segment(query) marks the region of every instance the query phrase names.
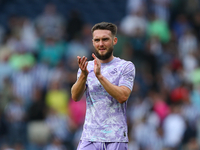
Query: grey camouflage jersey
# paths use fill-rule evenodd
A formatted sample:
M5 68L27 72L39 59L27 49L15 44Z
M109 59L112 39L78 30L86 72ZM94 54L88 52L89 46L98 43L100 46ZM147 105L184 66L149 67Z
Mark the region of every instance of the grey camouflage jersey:
M126 109L127 105L127 100L125 103L121 104L115 99L107 93L107 92L101 84L96 77L94 73L94 60L88 62L87 68L89 72L86 83L86 90L85 92L87 100L86 101L87 104L85 120L83 128L83 132L80 140L86 141L105 142L128 142L127 129ZM112 61L108 63L101 63L101 72L103 76L113 84L119 86L126 86L132 91L135 75L135 67L133 63L129 61L126 61L115 56ZM80 76L81 70L79 69L77 78Z

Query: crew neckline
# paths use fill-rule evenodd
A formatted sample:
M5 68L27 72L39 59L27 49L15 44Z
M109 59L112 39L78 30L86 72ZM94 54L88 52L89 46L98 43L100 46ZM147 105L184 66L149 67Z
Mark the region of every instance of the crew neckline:
M101 63L102 66L110 64L114 62L116 58L115 56L110 62L105 63Z

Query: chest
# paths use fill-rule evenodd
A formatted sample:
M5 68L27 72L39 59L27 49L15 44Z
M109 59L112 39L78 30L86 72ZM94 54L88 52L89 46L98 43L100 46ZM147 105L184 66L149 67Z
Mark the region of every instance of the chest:
M120 78L121 74L121 69L114 66L110 67L102 67L101 70L101 74L111 83L115 85L118 85L119 83ZM106 90L104 88L96 77L93 69L91 69L90 71L89 69L89 74L87 80L87 85L90 90L97 92L101 92L101 93Z

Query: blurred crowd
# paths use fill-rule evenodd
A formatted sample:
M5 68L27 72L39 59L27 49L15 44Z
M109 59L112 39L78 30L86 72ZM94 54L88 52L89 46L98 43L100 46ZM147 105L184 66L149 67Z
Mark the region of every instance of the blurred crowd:
M7 26L0 26L0 150L75 150L79 141L81 135L86 106L84 97L78 102L74 102L71 98L70 88L76 80L78 67L76 56L85 56L92 61L91 54L93 52L91 28L94 24L85 21L82 17L80 12L76 10L72 10L68 19L58 10L55 4L51 3L47 3L42 13L34 19L13 14L7 21ZM200 39L200 0L126 0L126 14L122 19L115 22L118 26L118 42L114 49L114 55L121 58L132 61L136 67L136 74L133 91L128 101L127 109L129 133L129 150L200 150L200 47L199 43Z

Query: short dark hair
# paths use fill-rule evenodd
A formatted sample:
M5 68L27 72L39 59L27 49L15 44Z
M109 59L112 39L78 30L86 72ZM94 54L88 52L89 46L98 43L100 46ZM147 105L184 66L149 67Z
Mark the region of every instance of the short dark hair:
M113 36L116 36L117 32L117 26L115 24L107 22L101 22L96 24L92 27L91 31L92 33L96 30L100 29L101 30L110 30Z

